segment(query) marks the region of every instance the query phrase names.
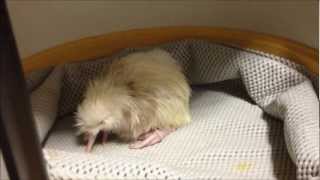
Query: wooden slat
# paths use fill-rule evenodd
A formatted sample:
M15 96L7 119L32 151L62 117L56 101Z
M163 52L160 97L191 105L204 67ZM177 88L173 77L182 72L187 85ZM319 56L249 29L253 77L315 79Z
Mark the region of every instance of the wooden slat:
M24 59L24 69L26 73L38 69L53 65L68 63L72 62L88 60L110 55L119 51L125 48L134 47L143 47L177 40L193 38L198 39L203 39L232 46L243 48L249 48L262 51L286 58L287 58L297 63L305 65L312 73L318 74L318 52L314 49L297 42L292 41L281 37L260 33L234 29L207 27L177 26L179 27L165 27L141 29L131 30L111 33L103 35L85 38L59 45L49 49L42 51Z
M29 93L27 90L21 63L16 46L16 44L9 17L6 1L0 1L0 144L4 159L6 169L11 180L48 180L47 172L36 128L32 114ZM0 167L5 165L0 162ZM0 172L0 174L5 172Z

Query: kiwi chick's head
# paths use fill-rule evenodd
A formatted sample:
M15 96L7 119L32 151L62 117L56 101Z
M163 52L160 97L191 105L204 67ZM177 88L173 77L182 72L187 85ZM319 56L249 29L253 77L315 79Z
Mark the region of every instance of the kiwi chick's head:
M85 99L78 107L76 114L76 121L77 121L76 125L78 128L78 134L83 134L86 142L86 152L90 152L96 140L99 133L102 132L104 136L111 132L113 130L119 127L123 118L123 114L120 107L117 107L116 102L109 100L105 101L97 99L93 101L89 99Z

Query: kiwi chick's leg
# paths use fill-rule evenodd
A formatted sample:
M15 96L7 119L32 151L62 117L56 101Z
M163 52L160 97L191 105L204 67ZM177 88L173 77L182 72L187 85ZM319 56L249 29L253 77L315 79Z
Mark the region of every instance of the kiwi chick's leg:
M147 132L147 133L140 135L143 136L138 138L139 140L129 145L129 148L134 149L141 149L145 147L154 145L155 144L159 143L168 135L172 132L176 130L174 129L155 129L155 130Z

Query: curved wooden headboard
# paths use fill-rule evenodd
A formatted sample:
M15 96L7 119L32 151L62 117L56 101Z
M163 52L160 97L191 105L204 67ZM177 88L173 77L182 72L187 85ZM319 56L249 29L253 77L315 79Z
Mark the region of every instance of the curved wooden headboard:
M315 74L319 74L318 65L318 52L314 49L297 42L292 41L284 38L266 34L248 31L224 28L204 27L182 26L176 27L166 27L139 29L124 31L110 33L108 34L85 38L62 44L37 53L24 59L23 64L24 70L26 73L49 66L72 62L88 60L110 55L125 48L134 47L141 47L159 44L171 41L193 38L196 39L205 39L214 42L242 48L249 48L262 51L286 58L303 65L311 72Z

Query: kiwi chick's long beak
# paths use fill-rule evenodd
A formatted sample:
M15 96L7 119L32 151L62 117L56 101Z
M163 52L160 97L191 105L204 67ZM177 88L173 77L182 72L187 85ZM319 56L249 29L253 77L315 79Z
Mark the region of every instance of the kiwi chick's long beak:
M94 134L88 133L86 139L87 137L87 142L85 151L87 152L91 152L93 146L95 142L97 135L98 134Z

